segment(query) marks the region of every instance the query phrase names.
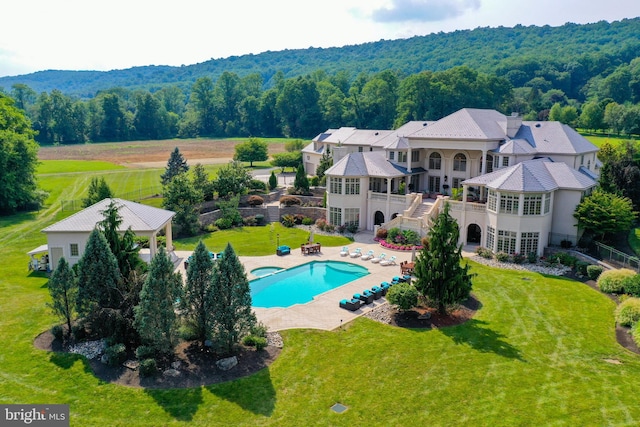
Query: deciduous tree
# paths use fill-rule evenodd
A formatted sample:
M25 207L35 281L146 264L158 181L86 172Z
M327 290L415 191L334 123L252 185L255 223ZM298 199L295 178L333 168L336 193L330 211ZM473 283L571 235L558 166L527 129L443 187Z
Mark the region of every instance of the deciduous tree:
M214 187L220 197L228 198L235 194L240 195L244 193L248 186L251 180L251 174L244 168L240 162L233 161L223 166L219 169L217 178L214 182Z
M168 184L164 186L164 192L163 206L165 209L174 211L176 214L173 220L175 224L179 227L179 233L191 236L197 233L200 227L199 214L199 206L204 199L201 191L196 189L186 174L179 174L172 179Z
M601 237L603 240L608 235L623 231L628 231L631 227L636 217L636 213L633 210L633 204L629 198L616 195L597 189L590 195L584 198L576 208L574 215L578 222L578 226Z
M257 138L250 138L246 142L236 145L234 160L242 162L249 162L251 167L253 167L253 161L266 161L268 158L268 148L267 143Z
M415 264L415 273L416 277L415 286L419 293L437 306L439 312L444 314L449 306L462 302L470 296L473 274L469 273L469 264L461 265L462 257L462 245L458 245L459 231L457 223L449 214L449 204L445 203L444 209L437 217L428 235L428 242L418 254Z

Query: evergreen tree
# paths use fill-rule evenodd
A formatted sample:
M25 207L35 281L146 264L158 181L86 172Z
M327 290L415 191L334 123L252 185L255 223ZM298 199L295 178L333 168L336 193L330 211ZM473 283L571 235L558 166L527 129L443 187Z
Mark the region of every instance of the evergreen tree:
M180 152L178 147L175 147L174 151L171 154L164 172L161 176L161 181L163 185L167 185L174 177L180 174L185 173L190 169L187 163Z
M139 256L139 248L135 243L135 233L129 228L121 236L119 229L122 222L122 218L119 213L119 206L116 201L112 199L106 209L102 212L104 219L98 223L99 228L103 231L112 252L117 259L119 271L124 280L127 280L131 272L143 268L143 262Z
M300 163L297 168L296 175L294 182L294 187L296 191L302 194L306 194L309 193L309 181L303 165L304 164Z
M78 289L76 306L79 316L96 316L102 308L116 308L118 299L117 290L121 277L116 257L112 253L107 240L102 232L96 228L91 233L87 241L84 253L79 263L78 274Z
M472 287L472 278L475 274L470 274L468 265L461 266L462 254L462 245L458 245L459 231L457 223L449 214L449 204L445 203L444 209L438 216L429 232L427 241L418 255L415 264L415 273L416 277L415 286L422 296L437 305L439 313L445 314L448 306L462 302L469 297Z
M207 173L204 167L201 163L197 163L192 170L192 183L195 189L201 192L205 201L209 201L213 199L214 186Z
M53 301L47 305L52 309L54 315L61 317L65 322L67 326L67 334L70 335L71 331L71 324L75 309L75 300L77 292L77 286L76 279L73 272L70 268L68 263L63 256L59 261L56 269L53 273L48 283L48 289Z
M176 212L173 222L179 227L179 233L190 236L196 234L200 228L199 211L199 206L203 200L203 194L197 189L196 189L186 174L181 174L173 178L165 187L164 191L163 208Z
M193 254L190 258L189 264L186 273L186 281L184 297L181 301L181 305L187 318L192 324L196 330L197 336L203 343L206 340L208 333L212 328L210 324L211 300L212 276L213 262L208 250L201 240L196 247Z
M269 179L269 188L270 190L274 190L277 186L278 182L277 178L273 170L272 169Z
M135 318L134 325L142 340L143 344L162 354L171 354L175 344L177 319L174 304L180 296L182 281L180 273L174 273L174 266L164 248L162 246L156 256L152 259L149 272L140 292L140 304L134 308Z
M112 198L113 194L104 177L99 178L97 177L93 177L90 182L88 189L87 195L85 199L83 199L83 207L87 207L107 198Z
M316 175L321 179L323 178L326 170L330 168L333 164L333 160L330 154L330 150L328 145L327 145L321 157L320 161L316 170Z
M257 322L251 307L252 303L249 283L243 266L237 257L231 245L228 243L224 251L223 258L214 264L212 279L213 287L211 297L211 309L208 313L212 316L211 321L213 328L209 331L210 337L215 346L223 352L230 353L234 345L238 343L243 336L247 335Z

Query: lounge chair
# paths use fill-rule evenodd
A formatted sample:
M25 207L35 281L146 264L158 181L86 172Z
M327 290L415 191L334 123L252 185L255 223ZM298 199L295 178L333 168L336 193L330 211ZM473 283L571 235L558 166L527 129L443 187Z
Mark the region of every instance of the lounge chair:
M370 304L372 303L374 299L374 295L370 292L369 291L367 295L363 294L357 293L353 295L353 299L358 299L366 304Z
M388 259L382 260L380 261L380 265L386 266L390 265L394 265L396 264L395 262L396 256L392 256Z
M361 250L361 248L357 248L355 251L350 254L351 259L352 258L356 258L361 256L362 255Z
M350 254L349 253L348 247L344 246L341 251L340 254L340 256L344 257Z
M373 258L374 256L374 252L373 250L369 250L365 255L364 253L361 257L360 256L361 260L369 260Z
M346 309L350 311L354 311L358 310L363 303L361 300L354 298L350 300L344 299L340 301L339 306Z
M379 263L383 260L385 259L386 255L387 254L381 253L380 256L371 259L372 264L373 263Z
M382 289L383 295L384 296L386 296L387 293L390 288L390 284L387 282L382 282L380 288Z

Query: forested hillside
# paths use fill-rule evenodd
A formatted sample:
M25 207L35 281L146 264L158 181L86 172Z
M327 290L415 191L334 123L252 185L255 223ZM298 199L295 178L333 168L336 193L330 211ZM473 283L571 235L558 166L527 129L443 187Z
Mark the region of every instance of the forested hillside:
M85 71L49 71L8 78L0 78L0 87L16 100L16 106L26 111L41 143L78 143L94 141L206 136L272 136L311 137L329 127L352 126L381 129L397 127L409 120L435 120L464 107L493 108L505 113L518 112L527 119L556 120L591 130L610 130L616 133L640 134L640 30L640 18L611 23L603 22L585 25L569 24L559 27L484 28L330 49L289 50L221 59L183 67L153 66L107 72Z

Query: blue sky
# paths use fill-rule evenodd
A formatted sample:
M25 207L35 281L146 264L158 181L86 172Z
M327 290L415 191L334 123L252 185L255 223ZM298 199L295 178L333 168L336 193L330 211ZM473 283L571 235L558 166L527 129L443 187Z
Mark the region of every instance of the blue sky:
M385 39L393 39L473 28L522 25L561 25L567 22L588 23L602 20L611 21L640 16L640 0L328 0L308 2L301 0L236 0L232 2L191 0L113 0L100 2L87 0L20 0L7 2L2 7L2 23L0 27L0 76L21 74L50 69L75 70L107 70L149 65L187 65L230 56L298 48L344 46Z

